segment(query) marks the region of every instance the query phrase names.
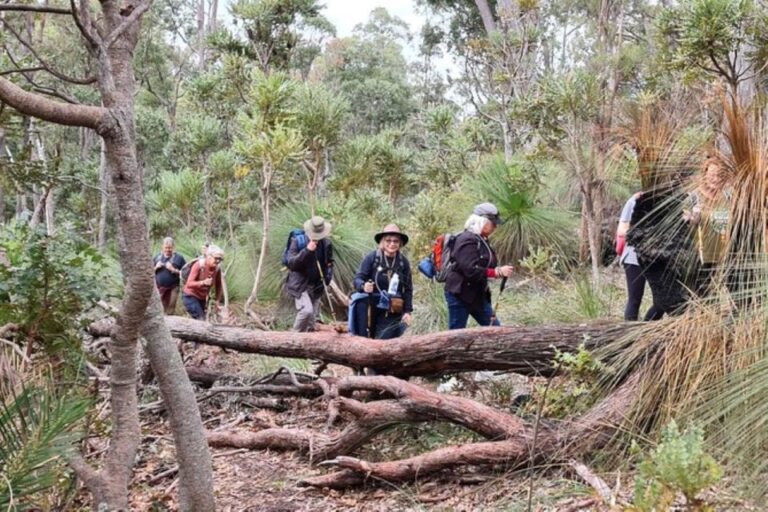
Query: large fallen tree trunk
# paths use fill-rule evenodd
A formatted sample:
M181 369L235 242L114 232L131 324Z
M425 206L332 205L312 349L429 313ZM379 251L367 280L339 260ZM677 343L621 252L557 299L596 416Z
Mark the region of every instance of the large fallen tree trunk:
M472 400L433 392L393 377L348 377L340 379L323 379L318 381L329 399L329 424L344 413L354 419L341 431L333 434L319 433L304 429L268 428L258 432L210 432L208 438L211 447L233 447L255 449L295 450L308 454L311 461L325 461L321 464L339 467L341 471L308 479L302 483L313 486L339 488L359 485L367 481L383 480L393 483L407 481L436 472L471 465L501 465L509 469L541 462L564 461L602 447L619 429L638 390L637 377L631 377L586 414L575 420L561 423L556 427L543 424L536 425ZM395 423L445 421L464 426L491 441L446 447L404 460L373 463L346 456ZM390 399L365 403L339 396L354 391L377 391L386 393Z
M376 340L331 332L300 333L296 332L261 331L211 324L181 317L170 316L165 318L173 336L183 340L213 345L242 352L281 357L313 359L357 368L374 367L386 373L401 376L429 375L450 372L480 370L505 370L527 375L551 375L554 370L552 363L556 351L573 352L583 343L588 350L600 347L641 326L636 323L606 323L529 327L502 326L466 329L403 337L391 340ZM90 332L95 336L108 334L109 323L102 321L91 325Z

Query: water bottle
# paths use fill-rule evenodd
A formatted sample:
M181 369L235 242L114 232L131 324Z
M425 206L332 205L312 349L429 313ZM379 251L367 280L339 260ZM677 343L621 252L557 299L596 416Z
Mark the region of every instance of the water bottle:
M389 284L388 290L388 294L391 296L397 295L398 288L399 282L399 277L397 273L394 273L390 279Z

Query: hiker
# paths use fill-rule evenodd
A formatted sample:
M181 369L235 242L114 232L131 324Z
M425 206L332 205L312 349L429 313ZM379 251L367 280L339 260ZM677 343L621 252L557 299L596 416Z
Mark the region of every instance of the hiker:
M163 241L162 250L153 260L155 264L154 269L156 286L160 295L165 315L171 315L175 313L176 305L179 292L181 270L186 263L182 255L176 252L174 239L170 237L166 237Z
M289 271L285 284L286 293L293 298L296 311L296 315L293 327L294 331L305 332L314 331L315 322L320 310L320 301L333 276L333 251L332 244L329 238L332 226L323 217L313 216L303 224L304 233L292 233L284 258L284 262Z
M730 209L734 193L733 188L728 183L730 175L725 164L719 157L712 156L705 159L697 188L689 194L688 203L683 211L683 218L696 228L696 245L700 265L698 270L695 287L696 294L703 298L709 294L712 280L717 269L724 260L728 246Z
M353 281L354 288L359 292L368 294L370 298L368 317L371 337L378 339L391 339L401 336L412 321L413 299L413 288L410 261L402 254L401 249L408 243L409 237L401 231L396 224L389 224L373 237L379 248L365 256Z
M451 266L445 281L445 297L448 305L449 321L449 329L465 329L470 315L482 326L500 325L491 304L491 294L488 282L488 278L509 277L512 273L514 268L510 265L499 266L496 255L488 242L488 238L502 222L496 206L490 203L483 203L476 206L464 225L464 231L455 239L451 260L456 263Z
M215 296L216 308L220 308L223 295L221 270L220 265L223 260L224 254L223 250L215 245L209 245L204 260L196 259L191 267L182 292L182 298L185 308L192 318L205 321L206 317L208 299L211 289L215 287Z
M619 263L624 269L627 288L627 301L624 312L624 320L629 321L637 321L645 289L646 279L641 269L634 246L626 244L626 236L637 199L641 196L643 192L637 192L631 196L622 209L616 233L616 252L619 256ZM647 312L643 320L647 321L659 319L664 314L653 305Z
M664 314L673 315L683 313L687 300L687 282L691 251L690 242L690 226L679 217L685 197L682 187L682 182L685 176L679 173L671 176L664 175L659 177L659 183L651 186L637 197L626 236L626 244L634 247L640 268L651 290L655 312L648 320L659 320Z

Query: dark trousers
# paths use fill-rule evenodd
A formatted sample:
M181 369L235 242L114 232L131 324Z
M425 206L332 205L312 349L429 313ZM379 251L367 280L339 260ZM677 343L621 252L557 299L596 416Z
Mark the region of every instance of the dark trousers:
M641 267L652 293L654 307L646 315L645 320L656 320L661 318L663 314L674 315L682 313L685 308L686 296L681 273L677 271L674 264L667 260L660 259L647 266Z
M182 297L183 303L187 311L193 319L202 320L206 319L206 302L193 296L182 293Z
M466 328L470 314L480 326L501 325L498 319L494 319L493 309L490 301L484 301L480 308L470 308L467 304L458 297L446 290L444 293L448 307L449 325L449 330Z
M404 333L404 324L402 324L402 314L392 314L382 309L379 309L373 306L376 311L374 330L374 339L391 339L399 337Z
M627 301L624 313L624 319L627 321L637 321L639 316L639 310L643 299L646 281L645 275L642 271L640 266L631 264L625 264L624 268L627 286ZM653 304L644 317L644 321L657 320L663 316L663 312Z

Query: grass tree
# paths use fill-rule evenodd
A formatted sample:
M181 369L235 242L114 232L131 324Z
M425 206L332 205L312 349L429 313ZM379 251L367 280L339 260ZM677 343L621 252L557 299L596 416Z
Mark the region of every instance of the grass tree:
M491 159L477 175L467 179L470 188L477 201L491 201L498 207L505 224L501 225L494 237L494 246L500 259L510 264L515 264L533 250L544 249L566 259L573 258L572 248L576 242L574 234L576 223L576 217L571 213L558 208L547 207L541 204L539 197L539 184L531 178L534 173L529 170L534 164L517 161L510 163L505 162L502 154Z
M262 238L252 291L246 302L246 310L250 312L252 304L258 299L258 290L265 258L267 256L270 225L270 209L272 201L273 183L278 173L286 168L287 164L301 160L306 152L301 134L294 126L295 120L291 107L296 84L286 74L274 73L268 76L256 71L253 84L249 93L250 109L247 113L240 116L241 133L235 142L236 149L246 163L240 170L240 176L248 175L255 167L259 177L259 192L262 217Z

